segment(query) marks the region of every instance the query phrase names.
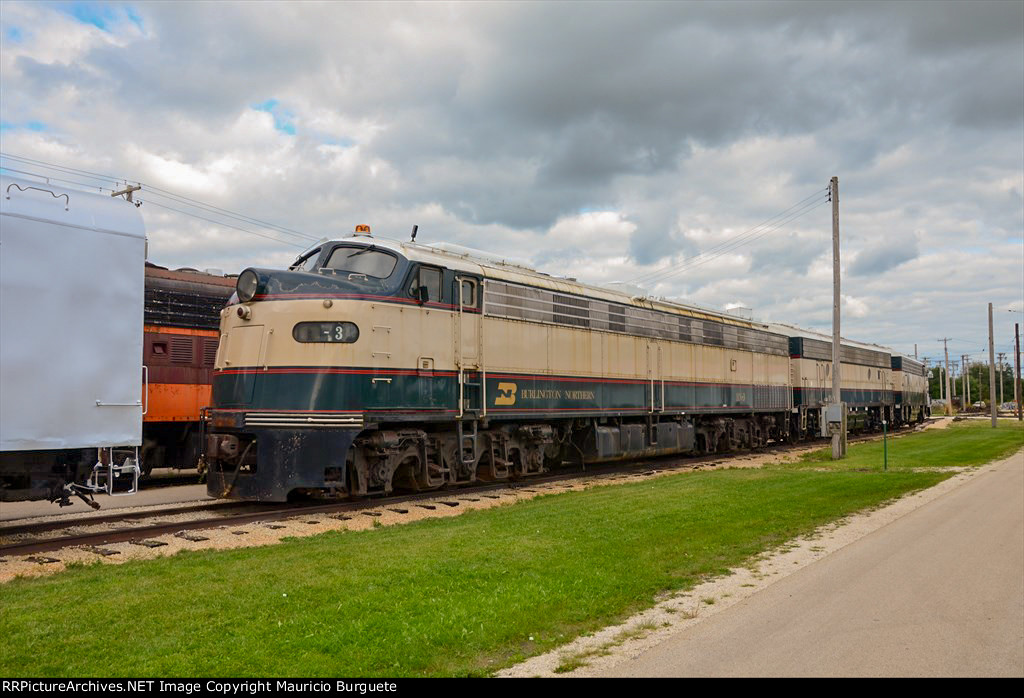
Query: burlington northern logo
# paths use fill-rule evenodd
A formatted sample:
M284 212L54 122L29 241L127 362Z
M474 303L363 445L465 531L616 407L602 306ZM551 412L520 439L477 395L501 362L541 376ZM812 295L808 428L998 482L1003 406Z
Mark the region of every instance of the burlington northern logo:
M516 400L517 385L514 383L499 383L497 387L498 395L495 400L495 406L510 406L515 404Z

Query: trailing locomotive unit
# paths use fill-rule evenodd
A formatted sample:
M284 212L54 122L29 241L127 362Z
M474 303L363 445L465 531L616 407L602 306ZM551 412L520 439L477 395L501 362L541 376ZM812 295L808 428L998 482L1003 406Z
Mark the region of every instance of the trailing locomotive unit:
M849 431L880 430L884 419L891 427L923 420L928 413L924 398L927 387L923 364L899 355L892 355L888 348L844 339L841 346L841 399L847 406L847 422ZM823 407L831 400L832 384L832 337L787 325L774 325L772 329L790 334L791 378L793 389L794 421L792 430L801 437L818 435L821 431Z
M199 421L201 409L210 404L212 375L219 337L218 329L221 310L235 289L235 279L188 269L172 271L147 262L145 282L144 333L143 358L148 369L147 410L144 416L141 466L144 474L149 474L153 468L195 468L201 452Z
M893 402L892 382L890 377L891 363L889 351L881 347L852 342L844 339L841 348L841 400L847 404L848 429L853 430L880 428L882 419L889 415ZM823 407L832 399L832 337L787 325L779 325L776 329L790 333L791 379L794 396L794 419L799 418L799 424L794 426L801 435L816 435L820 433Z
M891 361L894 391L894 408L893 413L894 423L898 426L922 421L930 415L929 382L924 364L912 358L900 355L892 355Z
M395 488L424 490L451 484L529 476L563 460L605 461L646 455L716 451L755 446L790 437L792 407L789 338L760 324L727 315L561 279L475 253L371 238L365 234L322 244L285 271L247 269L238 277L238 302L221 312L221 337L213 380L213 402L205 421L209 492L215 496L280 501L297 492L331 495L385 493Z

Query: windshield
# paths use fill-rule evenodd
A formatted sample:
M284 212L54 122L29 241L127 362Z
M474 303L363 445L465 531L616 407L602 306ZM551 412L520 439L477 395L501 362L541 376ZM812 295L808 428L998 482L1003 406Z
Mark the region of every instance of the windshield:
M321 252L321 248L316 248L315 250L301 257L288 268L293 271L299 270L304 271L312 271L315 267L317 261Z
M397 264L397 258L389 253L378 250L371 245L367 247L339 247L334 249L329 258L322 268L332 270L340 274L359 274L378 279L388 278L393 272Z

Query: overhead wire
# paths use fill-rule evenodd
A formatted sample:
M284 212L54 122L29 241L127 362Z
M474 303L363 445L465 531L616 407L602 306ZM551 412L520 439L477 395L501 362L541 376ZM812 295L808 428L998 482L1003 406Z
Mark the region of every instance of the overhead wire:
M687 260L680 264L640 277L649 280L656 280L673 276L677 273L719 257L780 228L784 225L804 215L827 201L805 203L801 208L789 214L785 218L765 227L764 223L714 246L694 257Z
M0 171L12 172L29 176L42 178L48 181L52 181L73 184L91 189L95 189L99 191L106 191L113 192L113 189L83 182L61 178L49 175L44 175L37 173L20 170L3 166L0 166Z
M762 232L747 239L725 248L714 254L707 256L702 256L694 259L681 265L670 277L677 273L697 267L718 258L743 246L744 245L762 238L771 233L781 229L785 225L828 203L828 201L822 201L807 208L776 224Z
M128 181L120 178L108 175L46 162L22 156L14 155L0 152L0 157L22 162L28 164L36 165L70 174L83 176L87 176L105 181Z
M310 241L315 241L319 239L315 236L254 218L243 214L239 214L216 206L178 195L151 185L145 185L150 195L156 194L195 207L244 222L258 225Z
M827 193L828 189L816 191L793 205L743 232L719 243L705 251L679 264L645 273L633 278L631 283L656 283L671 277L681 272L708 262L779 229L784 225L799 218L829 201L827 198L821 199L822 195Z
M168 210L185 215L187 215L224 227L229 228L261 237L301 249L306 249L307 245L301 245L289 240L284 240L265 234L243 228L226 223L212 220L196 214L187 212L156 202L151 199L147 199L146 203Z
M320 238L299 231L238 213L142 182L60 165L6 153L0 153L0 157L17 163L21 163L65 174L107 182L131 182L144 188L138 200L183 215L190 216L209 223L243 232L291 246L304 249L312 242L316 242ZM274 232L303 240L305 244L300 245L288 240L217 220L161 203L152 197L156 197L178 204L198 209L206 213L228 218L241 223L258 226ZM53 175L16 169L0 165L0 169L17 173L113 193L115 189L79 181L61 178Z
M712 261L781 229L786 225L804 216L828 202L824 200L816 203L813 202L790 214L786 217L761 230L753 229L742 235L737 236L679 264L636 279L634 283L656 284Z

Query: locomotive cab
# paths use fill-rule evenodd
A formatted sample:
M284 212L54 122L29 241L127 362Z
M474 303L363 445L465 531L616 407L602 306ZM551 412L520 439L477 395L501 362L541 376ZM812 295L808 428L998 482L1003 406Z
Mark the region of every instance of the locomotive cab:
M280 501L296 490L331 495L390 491L394 473L360 466L358 478L352 471L352 447L357 439L384 438L375 449L393 450L391 430L425 418L452 418L460 404L478 408L479 390L457 370L435 370L435 364L452 366L477 352L453 346L453 337L462 337L466 345L479 341L479 270L466 263L461 270L416 244L416 259L410 259L404 244L360 235L321 244L298 258L287 270L245 269L238 277L236 302L221 313L221 341L214 368L212 406L207 413L204 461L208 469L208 489L214 496ZM413 478L426 482L436 479L425 473L425 458L416 459ZM273 462L274 476L259 472ZM476 314L464 323L463 314Z

